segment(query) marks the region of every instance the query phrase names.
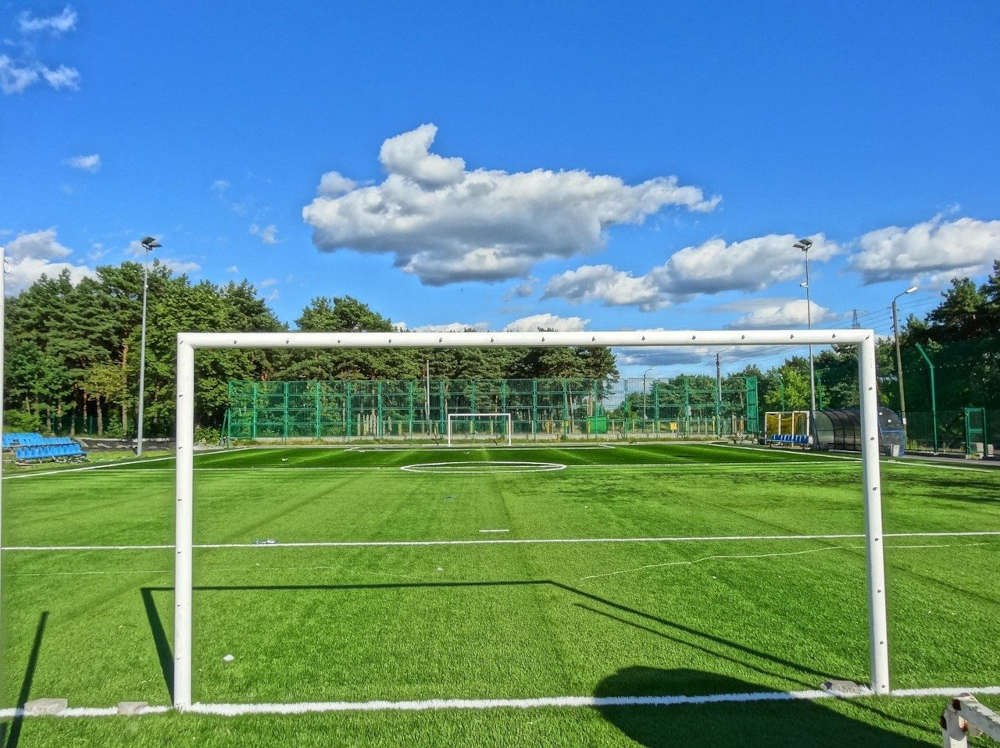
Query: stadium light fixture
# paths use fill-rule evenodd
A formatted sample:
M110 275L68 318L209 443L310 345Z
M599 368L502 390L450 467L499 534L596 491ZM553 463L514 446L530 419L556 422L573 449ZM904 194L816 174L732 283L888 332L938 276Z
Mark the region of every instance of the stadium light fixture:
M805 281L800 283L800 287L804 288L806 293L807 309L807 326L810 331L812 329L811 318L811 306L808 252L814 243L806 237L794 242L793 247L799 249L804 253L805 261ZM811 423L815 419L816 407L816 394L814 364L813 348L810 343L809 349L810 407L810 419Z
M141 332L140 361L137 424L137 438L136 455L141 458L143 447L144 390L145 357L147 312L148 272L148 254L155 249L162 246L155 237L147 236L139 241L144 251Z
M903 375L900 346L897 301L900 297L910 294L918 290L918 286L912 285L904 291L898 294L893 298L891 303L897 368L898 382L900 402L900 416L902 425L903 437L903 448L905 449L907 434L907 424Z

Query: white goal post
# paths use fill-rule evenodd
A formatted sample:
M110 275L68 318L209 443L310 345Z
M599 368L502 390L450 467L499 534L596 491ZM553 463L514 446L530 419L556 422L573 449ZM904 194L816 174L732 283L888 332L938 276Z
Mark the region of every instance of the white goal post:
M863 492L865 520L871 687L876 694L890 694L890 686L882 518L874 332L869 329L807 330L699 331L616 331L523 333L519 332L393 333L244 333L180 332L177 337L176 492L173 672L173 698L175 708L182 711L191 706L193 561L193 491L195 355L196 349L253 348L318 348L323 349L427 347L618 347L693 346L856 345L858 350L862 440Z
M512 447L512 438L513 430L512 417L510 413L449 413L447 416L447 446L452 446L453 424L453 420L458 420L472 418L499 418L507 420L504 433L507 445Z

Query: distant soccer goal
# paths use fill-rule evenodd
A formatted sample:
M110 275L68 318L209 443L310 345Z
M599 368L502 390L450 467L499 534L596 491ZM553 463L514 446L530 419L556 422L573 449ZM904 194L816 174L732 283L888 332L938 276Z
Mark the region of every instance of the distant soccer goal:
M765 439L770 439L771 436L780 435L810 435L810 411L800 410L798 411L773 411L765 413Z
M511 413L449 413L447 417L447 446L452 446L453 440L458 438L475 439L492 439L496 441L502 441L508 446L512 445L513 424Z

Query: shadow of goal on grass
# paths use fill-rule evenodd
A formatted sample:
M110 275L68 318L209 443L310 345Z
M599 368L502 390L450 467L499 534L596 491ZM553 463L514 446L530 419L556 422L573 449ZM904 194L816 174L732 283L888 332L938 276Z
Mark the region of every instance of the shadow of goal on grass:
M16 707L21 710L29 700L33 681L37 665L46 623L49 615L48 611L43 611L40 615L18 697ZM22 714L18 714L11 721L9 733L6 725L0 725L0 744L8 748L16 748L19 743L24 718Z
M196 585L193 592L275 592L313 591L348 592L352 591L514 587L531 586L549 586L566 592L580 599L574 606L659 636L768 676L773 676L809 689L817 688L823 680L846 678L843 674L828 673L798 662L682 624L594 594L554 580L518 580L350 584L260 585ZM172 701L174 688L172 649L154 599L154 594L173 593L173 587L141 587L141 595L164 680ZM769 663L787 672L778 672L762 667L760 663ZM640 619L643 623L623 619L621 613ZM609 610L600 610L584 603L601 605ZM669 634L655 628L665 629Z
M598 706L599 713L626 736L641 745L659 748L690 746L728 748L732 746L825 746L840 748L844 746L879 746L883 748L909 748L927 743L842 714L819 702L804 700L754 700L704 703L659 705ZM770 690L760 685L713 673L686 669L669 670L632 665L600 681L593 695L599 697L646 696L693 696L727 694L752 694ZM857 704L852 704L875 719L905 724ZM937 735L929 724L928 737Z

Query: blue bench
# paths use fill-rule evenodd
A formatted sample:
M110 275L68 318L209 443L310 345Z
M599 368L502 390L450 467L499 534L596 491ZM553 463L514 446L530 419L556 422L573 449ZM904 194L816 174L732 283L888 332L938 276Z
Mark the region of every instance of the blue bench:
M14 451L15 460L19 463L26 463L48 461L81 461L86 459L86 453L78 443L67 438L60 438L58 443L38 445L32 445L17 447Z
M788 444L804 446L808 446L810 443L810 436L805 434L772 434L769 439L770 443L775 444Z

